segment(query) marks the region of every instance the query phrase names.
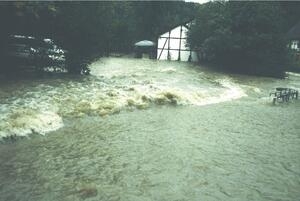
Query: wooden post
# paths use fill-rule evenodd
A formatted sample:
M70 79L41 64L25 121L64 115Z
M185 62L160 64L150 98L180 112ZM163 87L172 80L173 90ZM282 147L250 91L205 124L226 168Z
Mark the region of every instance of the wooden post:
M170 49L170 37L171 31L169 31L168 45L168 49L167 60L171 60Z
M188 62L191 62L192 60L192 51L190 49L190 54L188 60Z
M179 46L178 59L179 62L181 59L181 46L182 32L182 24L180 27L180 33Z
M162 54L166 44L168 40L167 38L166 40L159 55L158 60L159 60Z

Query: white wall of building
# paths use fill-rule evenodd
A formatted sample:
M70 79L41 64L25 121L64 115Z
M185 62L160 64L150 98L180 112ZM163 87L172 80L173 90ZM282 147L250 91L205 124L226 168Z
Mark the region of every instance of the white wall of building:
M298 40L293 40L291 43L291 49L299 51L300 49L300 45Z
M169 32L167 32L161 35L158 39L157 47L158 45L157 54L157 59L160 60L168 60L168 47L170 48L169 52L170 58L170 60L178 60L179 51L180 53L180 61L188 61L190 53L192 57L192 61L196 62L198 60L196 52L192 51L191 53L190 49L187 46L187 31L188 31L187 27L183 26L179 26L169 31L171 32L169 36ZM180 42L180 31L181 33L181 45ZM182 28L182 33L181 31ZM170 35L170 40L169 38Z

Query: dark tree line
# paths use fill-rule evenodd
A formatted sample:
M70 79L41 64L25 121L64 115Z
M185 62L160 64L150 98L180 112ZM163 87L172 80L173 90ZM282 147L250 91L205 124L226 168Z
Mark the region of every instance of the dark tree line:
M287 47L288 41L285 36L287 32L300 18L300 2L268 2L246 1L216 1L201 5L198 9L195 22L189 34L189 44L194 48L201 49L206 57L206 61L220 67L240 72L247 73L269 75L280 76L287 68L289 64L289 53Z
M151 1L119 2L115 1L83 2L62 2L58 1L50 2L34 2L0 2L0 43L5 42L7 36L11 34L28 35L44 38L51 38L68 51L68 67L71 72L78 72L82 63L88 62L112 52L121 52L125 53L132 52L134 42L146 39L155 41L159 34L182 22L195 18L188 40L191 47L200 50L205 53L207 62L239 72L280 75L289 64L289 53L287 49L287 41L285 34L300 18L300 2L294 2L221 1L210 2L202 5L177 1Z
M68 58L69 70L77 73L82 62L90 61L112 52L131 52L133 47L133 43L139 40L156 40L159 33L166 31L168 28L193 17L196 7L194 3L186 3L182 1L176 1L117 2L113 1L85 2L61 2L57 1L51 2L32 2L0 2L0 35L2 40L5 40L5 36L12 34L27 35L32 35L36 37L51 38L57 41L61 46L69 51Z

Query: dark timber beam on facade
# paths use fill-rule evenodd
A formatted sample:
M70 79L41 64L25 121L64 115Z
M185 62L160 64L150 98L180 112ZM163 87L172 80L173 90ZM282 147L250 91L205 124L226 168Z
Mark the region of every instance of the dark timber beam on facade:
M168 46L168 51L167 60L171 60L170 49L170 41L171 29L169 32Z
M179 46L178 59L179 62L181 59L181 47L182 33L182 24L180 27L180 33Z
M158 60L159 60L161 56L166 44L168 40L166 37L166 40L163 46L163 48L159 48L157 49L161 49L160 56L159 54Z
M177 37L170 37L171 40L172 39L187 39L187 37L181 37L183 38ZM158 38L170 38L165 36L164 36L162 36L160 37Z
M177 51L181 50L182 51L192 51L194 50L186 49L181 49L171 48L168 50L173 50ZM164 50L164 48L158 48L156 49L163 50Z

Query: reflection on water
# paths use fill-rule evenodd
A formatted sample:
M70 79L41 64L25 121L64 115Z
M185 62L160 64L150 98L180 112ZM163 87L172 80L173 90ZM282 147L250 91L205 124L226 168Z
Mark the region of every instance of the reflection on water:
M289 79L281 80L234 75L230 76L212 72L176 62L155 62L147 60L119 59L105 59L91 65L92 76L81 79L46 79L1 86L1 111L0 132L1 136L18 135L27 135L31 133L49 134L45 136L29 135L30 139L20 139L14 142L6 141L0 144L0 200L165 200L297 200L300 196L300 150L299 101L273 106L268 96L269 91L278 86L287 86L300 89L300 77L291 74Z

